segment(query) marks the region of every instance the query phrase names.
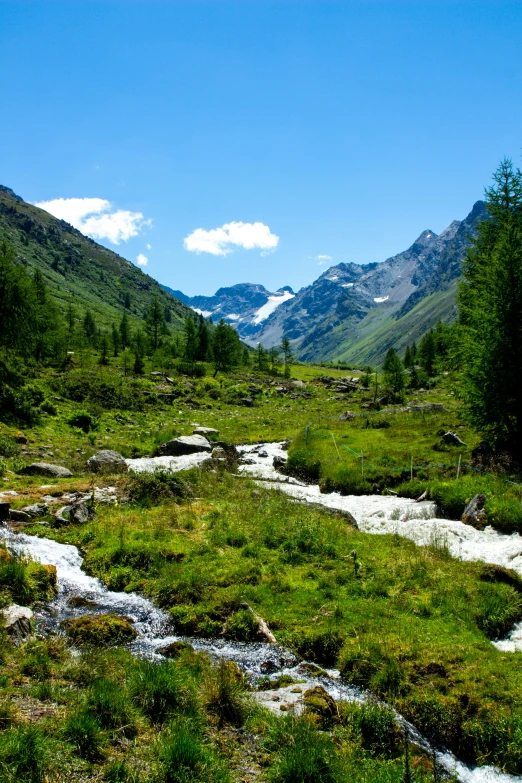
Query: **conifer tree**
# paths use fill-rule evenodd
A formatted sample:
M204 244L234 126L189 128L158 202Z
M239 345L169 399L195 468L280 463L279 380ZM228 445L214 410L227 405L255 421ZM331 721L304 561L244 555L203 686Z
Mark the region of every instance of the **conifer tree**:
M256 351L256 366L258 371L262 372L268 370L268 353L262 344L259 342Z
M196 360L198 353L198 339L195 324L193 319L191 316L187 316L184 323L185 343L185 360L192 362Z
M83 322L83 332L88 344L92 346L95 343L97 335L95 322L91 312L88 310L85 314Z
M429 330L423 337L420 343L417 355L417 361L427 374L431 376L435 373L436 351L435 341L434 337L433 330Z
M208 357L210 342L209 333L208 328L204 319L200 317L197 333L197 354L196 358L200 361L205 361Z
M164 311L159 302L157 296L154 296L150 305L146 320L146 327L149 337L152 351L156 351L160 344L161 337L165 331L165 322Z
M400 401L402 398L405 384L403 366L395 350L390 347L383 364L383 379L385 387L396 401Z
M411 369L413 362L409 345L407 345L405 352L404 358L403 362L406 369Z
M293 358L293 352L290 341L287 337L283 337L280 345L280 349L283 354L284 370L285 377L290 377L290 369Z
M488 219L480 223L477 235L466 255L463 267L463 279L459 289L459 318L464 360L464 394L468 420L495 445L510 450L518 460L522 459L522 181L522 171L513 167L511 160L504 160L494 175L494 185L485 191Z
M212 342L212 352L215 370L214 375L215 377L219 371L227 372L238 363L240 352L240 346L239 337L235 329L226 324L222 318L214 331Z
M120 346L120 335L118 330L115 324L112 324L111 337L114 357L118 357Z
M100 339L100 356L99 363L104 366L109 364L108 351L109 349L107 337L104 333Z
M124 313L120 322L119 329L121 346L125 349L130 345L130 329L129 324L128 317L126 313Z

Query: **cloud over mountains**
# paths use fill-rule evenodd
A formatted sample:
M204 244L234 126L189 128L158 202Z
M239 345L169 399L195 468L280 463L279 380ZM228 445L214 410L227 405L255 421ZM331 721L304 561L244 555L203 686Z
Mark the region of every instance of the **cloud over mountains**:
M151 224L150 220L145 219L142 213L119 209L114 209L112 204L108 200L99 198L60 198L47 201L38 202L34 205L45 210L57 218L64 220L87 236L97 240L107 240L111 243L117 245L139 234L143 228Z
M247 223L233 221L218 228L207 230L199 227L184 239L184 246L186 250L198 253L208 253L214 255L225 256L237 248L248 249L262 249L262 255L274 251L279 242L279 237L271 232L269 227L261 222Z

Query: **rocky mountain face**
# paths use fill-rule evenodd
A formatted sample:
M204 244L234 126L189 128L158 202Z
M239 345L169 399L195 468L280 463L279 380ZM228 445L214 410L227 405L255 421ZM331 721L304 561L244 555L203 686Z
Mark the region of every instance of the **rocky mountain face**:
M86 310L91 311L98 325L104 327L121 318L123 311L128 314L132 322L143 319L154 296L170 315L170 328L174 331L182 330L184 318L190 311L188 307L168 294L157 282L127 260L82 234L65 221L57 219L44 210L26 202L9 188L0 185L0 240L5 239L14 247L19 262L30 270L40 269L50 292L63 313L70 302L81 318Z
M311 285L302 289L290 300L284 303L252 333L252 338L268 347L279 343L283 335L290 339L299 358L306 360L338 360L360 362L380 362L390 346L401 348L414 339L418 339L440 319L449 323L456 315L455 297L456 281L459 277L462 260L478 222L486 217L485 203L478 201L464 221L455 221L439 235L430 230L423 231L409 249L382 262L363 265L342 263L328 269Z
M258 344L256 336L273 313L284 303L293 299L295 295L291 288L286 286L273 293L268 291L263 285L244 283L230 287L221 288L212 296L199 296L189 297L180 291L164 286L166 291L205 317L211 317L215 323L222 319L236 328L243 340L253 345Z

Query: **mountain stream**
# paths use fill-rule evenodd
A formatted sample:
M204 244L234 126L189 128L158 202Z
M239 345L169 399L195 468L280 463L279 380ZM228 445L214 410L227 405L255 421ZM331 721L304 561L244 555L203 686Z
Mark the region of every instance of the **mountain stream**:
M50 604L36 613L37 625L42 632L57 630L63 620L85 614L89 609L70 607L70 599L78 595L97 604L91 611L95 613L113 613L127 616L132 620L138 635L131 648L135 654L159 658L158 649L180 638L189 642L196 650L235 661L251 681L261 678L268 662L271 676L290 675L306 688L321 684L335 699L362 702L370 696L341 682L338 670L327 670L325 676L309 676L292 653L276 645L240 643L219 639L185 638L174 634L168 615L138 594L109 591L99 579L88 576L82 569L82 558L76 547L40 537L14 532L8 527L0 527L0 540L4 539L11 549L29 556L40 562L57 566L58 594ZM318 486L304 484L275 471L272 458L287 456L279 442L240 447L241 461L239 472L275 489L281 490L297 501L349 512L356 518L359 529L372 534L395 533L422 545L443 540L453 555L466 560L480 560L509 567L522 574L522 539L519 535L506 536L491 530L478 531L459 522L436 518L436 506L430 502L418 502L390 496L342 496L336 493L321 494ZM437 752L440 766L455 775L460 783L520 783L521 777L510 775L488 766L471 768L458 761L450 752ZM195 454L183 457L144 458L127 461L130 470L151 471L160 468L182 470L199 465L208 455ZM495 643L504 652L522 648L522 624L514 630L508 640ZM407 730L412 741L425 748L429 747L427 741L405 720L397 716Z

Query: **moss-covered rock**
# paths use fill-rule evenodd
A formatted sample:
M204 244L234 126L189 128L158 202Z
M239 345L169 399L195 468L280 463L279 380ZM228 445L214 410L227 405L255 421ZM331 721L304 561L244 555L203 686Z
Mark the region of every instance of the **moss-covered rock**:
M186 652L193 652L194 648L189 644L183 641L177 640L163 647L157 649L157 652L165 657L170 659L177 658L181 655Z
M336 702L322 686L317 686L306 691L303 698L305 710L321 728L327 728L335 723L339 722L339 711Z
M102 615L88 615L64 621L63 626L70 640L82 646L114 646L124 644L132 641L137 637L137 632L126 618L109 614Z

